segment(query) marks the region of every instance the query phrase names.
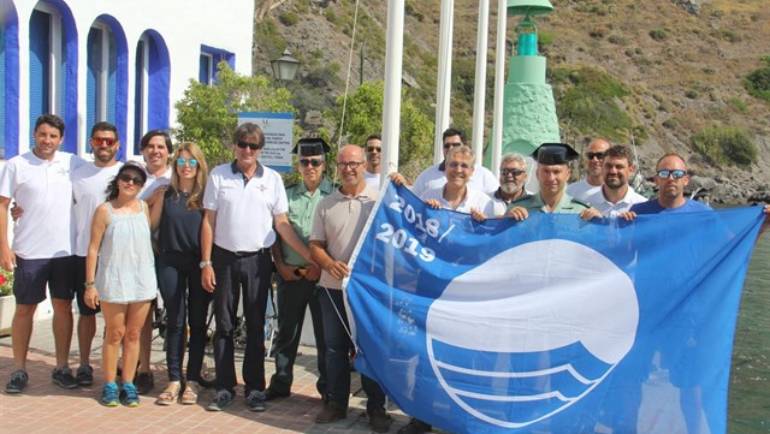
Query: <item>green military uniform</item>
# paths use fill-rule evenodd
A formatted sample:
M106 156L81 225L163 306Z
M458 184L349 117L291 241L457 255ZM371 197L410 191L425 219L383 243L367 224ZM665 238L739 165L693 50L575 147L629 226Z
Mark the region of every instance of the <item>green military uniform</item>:
M552 212L555 213L578 214L590 206L573 198L564 192L560 200ZM513 202L509 205L508 210L514 207L522 207L531 212L537 211L540 212L548 212L540 194L529 194Z
M319 186L313 193L309 193L303 181L286 188L288 204L288 218L297 236L307 245L309 240L314 215L316 206L322 198L328 195L333 191L335 187L333 183L324 177ZM306 266L307 262L293 249L286 242L281 242L284 263L291 266L302 267Z

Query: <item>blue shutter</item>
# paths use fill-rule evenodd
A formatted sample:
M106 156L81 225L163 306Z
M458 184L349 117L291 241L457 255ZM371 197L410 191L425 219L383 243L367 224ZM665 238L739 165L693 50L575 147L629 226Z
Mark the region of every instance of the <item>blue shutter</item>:
M101 63L101 45L102 31L97 28L91 28L88 34L87 47L87 67L86 100L87 104L86 111L86 129L89 130L97 121L97 115L99 94L98 89L98 80Z
M108 80L106 101L107 105L107 121L113 124L116 124L116 89L117 59L117 49L114 32L109 32L109 59Z
M205 84L211 84L211 78L209 73L210 67L211 58L207 55L201 54L199 58L199 82Z
M144 42L140 40L137 45L135 71L135 90L134 105L135 109L134 118L135 123L134 130L134 139L135 143L134 148L134 155L140 155L140 142L141 138L144 133L142 126L144 117L143 97L143 91L144 83L143 78L144 50Z
M5 158L6 139L5 130L6 118L5 105L6 97L5 93L6 81L6 71L5 50L6 52L5 23L0 23L0 158Z
M50 48L50 15L34 9L30 18L29 36L30 40L30 60L29 64L30 82L29 103L30 127L30 139L33 135L35 121L40 115L50 112L49 101L50 86L48 81L50 76L49 58Z

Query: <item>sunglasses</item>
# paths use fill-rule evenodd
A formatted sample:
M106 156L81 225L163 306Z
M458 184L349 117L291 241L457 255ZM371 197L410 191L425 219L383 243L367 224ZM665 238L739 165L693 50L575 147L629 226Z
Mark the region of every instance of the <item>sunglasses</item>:
M517 177L525 173L525 171L520 169L503 168L502 170L501 168L500 174L504 177L508 176L512 176Z
M369 146L366 149L368 153L381 153L382 149L381 147Z
M324 160L316 159L299 159L299 165L303 167L307 167L311 166L315 168L320 167L324 162Z
M118 180L122 181L126 183L131 183L134 185L141 186L144 184L144 180L139 176L134 176L128 173L123 173L118 176Z
M470 169L471 166L467 163L463 162L452 161L447 164L448 167L455 169L460 168L465 170Z
M447 142L443 144L444 149L448 149L452 147L462 146L464 144L461 142Z
M186 158L178 157L176 161L176 165L180 167L184 167L184 166L189 164L190 167L193 168L197 167L199 161L193 158L189 159L184 159Z
M258 150L262 148L264 144L251 143L243 141L238 141L237 146L242 149L250 148L252 150Z
M587 160L591 160L595 158L599 160L603 160L605 157L606 153L604 152L588 152L584 155L586 155Z
M351 161L347 162L337 162L336 164L338 168L339 169L343 169L348 168L346 169L354 170L356 169L364 163L359 161Z
M117 141L116 139L103 137L104 138L96 137L92 137L91 140L92 144L99 144L104 145L110 147L114 145Z
M659 169L656 174L659 178L666 179L671 177L675 180L680 179L687 175L687 171L680 169Z

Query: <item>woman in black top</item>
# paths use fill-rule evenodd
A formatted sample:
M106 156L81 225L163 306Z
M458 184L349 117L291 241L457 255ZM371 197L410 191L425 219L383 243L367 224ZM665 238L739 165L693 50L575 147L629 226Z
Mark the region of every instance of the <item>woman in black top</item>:
M158 262L158 277L160 290L167 313L166 350L169 384L155 402L160 405L170 405L176 401L182 390L182 364L184 356L185 323L188 322L190 330L188 362L182 404L195 404L200 388L199 384L206 338L206 320L211 294L202 289L200 273L200 230L203 213L202 201L208 170L202 151L193 143L180 143L171 161L174 165L170 187L154 192L155 205L151 211L152 228L158 230L159 253Z

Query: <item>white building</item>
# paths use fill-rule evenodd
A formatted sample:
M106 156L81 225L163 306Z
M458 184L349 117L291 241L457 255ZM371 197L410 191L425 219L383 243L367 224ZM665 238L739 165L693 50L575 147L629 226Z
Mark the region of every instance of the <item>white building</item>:
M138 156L138 141L145 132L154 129L168 129L176 124L175 102L181 99L191 79L211 83L218 61L225 60L239 73L250 75L254 5L253 0L0 0L0 158L8 158L29 150L35 119L42 113L53 113L62 117L66 125L63 150L83 155L90 151L86 146L91 126L98 121L109 121L117 126L122 141L121 160Z

